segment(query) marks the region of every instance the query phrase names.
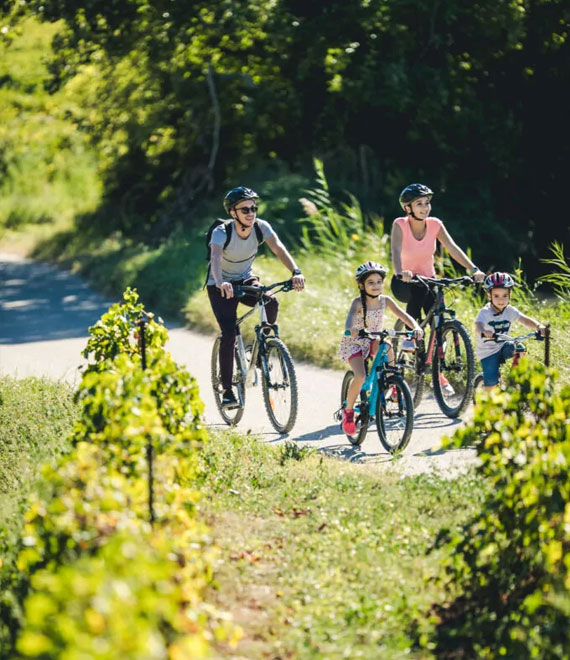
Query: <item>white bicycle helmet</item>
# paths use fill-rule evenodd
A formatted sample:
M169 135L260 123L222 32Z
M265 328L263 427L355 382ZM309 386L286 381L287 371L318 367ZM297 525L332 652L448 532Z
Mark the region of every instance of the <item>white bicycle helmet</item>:
M372 273L376 273L380 274L384 279L387 273L387 269L379 263L372 261L368 261L357 267L355 274L355 278L357 282L360 282L363 277Z
M510 274L503 272L494 272L489 275L485 278L483 286L486 291L490 291L495 288L505 288L509 289L514 287L515 283L513 279Z

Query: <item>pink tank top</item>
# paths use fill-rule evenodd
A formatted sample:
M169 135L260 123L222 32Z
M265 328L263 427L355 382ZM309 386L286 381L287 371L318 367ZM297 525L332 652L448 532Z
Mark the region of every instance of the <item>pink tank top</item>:
M400 227L402 234L401 261L402 270L410 270L413 274L417 274L429 277L435 277L434 256L436 248L436 242L440 229L443 224L438 218L430 217L426 218L426 232L424 236L421 240L417 240L413 235L410 226L410 221L408 217L400 217L393 222Z

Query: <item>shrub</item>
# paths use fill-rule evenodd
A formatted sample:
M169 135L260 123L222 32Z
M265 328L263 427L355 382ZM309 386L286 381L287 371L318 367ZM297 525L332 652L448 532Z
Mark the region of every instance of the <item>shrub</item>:
M22 657L96 657L114 659L203 657L212 638L233 640L240 632L202 602L202 591L212 581L212 563L216 553L206 527L194 518L194 505L198 498L198 452L206 436L201 420L202 406L194 380L165 353L166 330L141 308L136 291L126 290L123 303L114 305L90 331L91 336L84 354L94 359L87 367L77 393L80 415L72 434L73 451L62 457L57 465L43 468L43 494L31 496L23 531L16 544L17 560L0 564L0 583L6 588L1 601L0 657L12 658L16 648ZM143 370L137 334L143 330L138 321L145 318L146 364ZM156 525L148 524L147 508L151 491L155 497ZM152 482L148 468L149 446L157 451Z
M454 649L452 657L567 658L570 645L570 458L570 387L555 388L556 372L524 359L510 373L508 392L495 390L483 396L476 407L473 424L455 434L451 443L460 446L475 445L480 462L479 470L492 486L481 511L457 531L443 530L435 545L447 549L444 580L450 600L433 608L439 620L435 643L444 658L446 649Z

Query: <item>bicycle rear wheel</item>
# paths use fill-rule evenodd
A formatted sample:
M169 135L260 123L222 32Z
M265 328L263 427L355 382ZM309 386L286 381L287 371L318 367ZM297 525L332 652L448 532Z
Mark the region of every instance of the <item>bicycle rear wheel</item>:
M383 447L390 453L404 450L409 442L413 428L414 407L410 390L407 384L401 376L392 373L385 379L383 389L378 393L376 422L378 434Z
M219 365L219 350L221 337L217 337L214 343L211 359L211 380L216 404L221 416L225 423L232 426L237 424L243 418L245 402L245 376L243 375L238 362L236 353L234 350L234 371L232 383L236 390L238 400L241 404L240 408L224 409L222 406L223 390Z
M360 405L357 410L357 403L354 410L355 414L354 418L356 427L356 433L352 435L345 434L351 444L359 447L365 439L369 423L368 407L368 403L360 401ZM345 374L341 389L341 407L344 407L346 400L348 391L352 382L354 379L354 374L352 370L348 370Z
M475 363L473 350L470 338L464 326L457 320L445 322L443 329L443 338L442 355L440 355L436 346L433 357L432 371L434 394L438 404L443 413L451 418L455 418L462 414L472 400L475 370Z
M272 338L265 341L265 356L260 356L265 360L267 369L262 369L262 387L265 406L270 422L276 431L283 434L289 432L295 424L298 407L298 392L296 375L292 359L286 346L280 339Z

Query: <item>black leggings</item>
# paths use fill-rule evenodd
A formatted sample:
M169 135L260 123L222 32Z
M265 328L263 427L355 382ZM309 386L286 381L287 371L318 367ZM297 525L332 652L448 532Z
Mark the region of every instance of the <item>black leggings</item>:
M392 292L397 299L402 302L407 303L406 310L408 314L418 321L421 319L421 312L427 313L430 308L436 299L435 293L430 289L426 288L424 285L412 282L405 282L401 279L394 276L391 282L391 288Z
M233 375L234 357L234 351L236 336L237 304L242 303L250 307L254 306L256 302L256 297L248 295L239 298L233 297L229 299L222 297L220 290L214 285L208 285L207 290L211 306L221 331L221 339L219 353L220 372L223 390L227 390L231 387ZM272 324L277 320L279 302L275 297L270 295L264 295L266 313L268 322ZM259 281L256 277L233 282L232 285L244 284L249 285L259 285Z

